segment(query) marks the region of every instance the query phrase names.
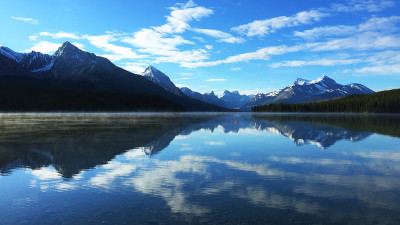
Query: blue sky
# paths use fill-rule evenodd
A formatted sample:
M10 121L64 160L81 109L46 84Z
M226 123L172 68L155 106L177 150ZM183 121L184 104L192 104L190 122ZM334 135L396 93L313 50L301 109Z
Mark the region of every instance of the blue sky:
M0 44L19 52L28 52L32 50L52 54L65 41L70 41L82 49L108 58L117 65L133 72L140 73L149 65L153 65L168 75L174 83L180 86L187 86L196 91L203 92L214 91L219 95L225 90L238 90L243 93L252 94L273 91L291 84L297 78L313 80L325 74L342 84L361 83L377 91L396 88L400 88L400 2L396 0L284 0L276 1L254 0L219 0L176 1L154 0L143 1L63 0L12 0L0 0Z

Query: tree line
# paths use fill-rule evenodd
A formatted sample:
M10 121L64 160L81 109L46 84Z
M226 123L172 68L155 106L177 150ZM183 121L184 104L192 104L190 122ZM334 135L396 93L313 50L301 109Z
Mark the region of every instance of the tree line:
M373 94L365 95L353 95L337 99L325 101L308 103L288 104L289 103L270 104L254 106L252 108L252 112L329 112L352 113L400 113L400 89L395 89L391 90L379 92Z

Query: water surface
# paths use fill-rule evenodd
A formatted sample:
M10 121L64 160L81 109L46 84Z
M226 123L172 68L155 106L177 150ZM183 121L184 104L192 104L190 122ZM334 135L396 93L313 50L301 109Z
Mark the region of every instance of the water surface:
M400 117L395 115L283 114L188 114L0 114L0 224L243 224L397 224L400 218Z

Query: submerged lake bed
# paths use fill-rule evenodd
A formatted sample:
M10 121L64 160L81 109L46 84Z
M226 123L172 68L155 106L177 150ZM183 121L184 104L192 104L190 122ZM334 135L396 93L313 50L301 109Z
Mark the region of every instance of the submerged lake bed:
M231 224L397 224L400 218L400 115L350 114L277 114L223 113L68 113L16 114L0 114L0 223L5 224Z

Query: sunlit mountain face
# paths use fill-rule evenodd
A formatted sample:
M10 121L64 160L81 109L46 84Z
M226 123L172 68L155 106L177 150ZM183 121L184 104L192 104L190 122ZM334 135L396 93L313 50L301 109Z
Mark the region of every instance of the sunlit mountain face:
M132 223L177 224L181 223L254 224L290 224L297 220L302 224L318 223L327 224L357 224L396 223L399 219L400 177L399 132L400 116L357 115L257 114L214 113L210 114L172 114L1 114L1 118L8 123L0 123L0 198L1 220L12 225L28 219L32 223L60 223L67 220L72 223Z

